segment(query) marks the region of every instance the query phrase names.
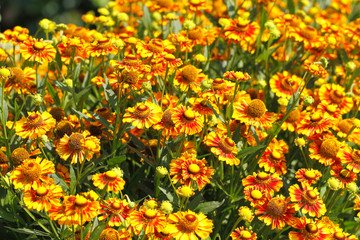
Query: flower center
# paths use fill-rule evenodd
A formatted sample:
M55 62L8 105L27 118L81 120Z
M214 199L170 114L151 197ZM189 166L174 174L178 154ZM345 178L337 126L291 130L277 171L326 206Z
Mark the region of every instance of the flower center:
M225 81L224 80L220 78L215 78L217 79L213 80L212 84L214 89L215 90L217 91L225 89L227 85Z
M47 195L47 193L50 191L45 187L42 186L40 187L36 190L36 195L40 197Z
M349 171L345 169L344 169L340 171L339 176L344 179L350 179L351 177L350 171Z
M270 157L274 160L277 161L281 160L282 155L281 154L279 151L275 150L270 153Z
M157 210L151 209L147 209L144 213L144 214L143 216L147 219L154 219L157 215Z
M24 42L27 38L28 37L24 34L19 34L16 38L17 42Z
M234 149L235 145L234 141L230 138L224 138L220 140L219 145L220 149L224 152L228 154L229 154L230 152L231 154Z
M276 198L272 198L268 204L267 209L267 210L270 214L274 216L279 217L285 213L287 207L286 204L285 200L280 197L274 197Z
M192 65L188 65L184 67L181 72L181 76L184 81L188 83L194 82L196 79L198 75L198 69Z
M200 28L197 28L189 30L188 38L192 40L197 40L202 39L204 35L202 29Z
M329 98L330 96L330 100L334 103L339 104L342 102L344 95L343 93L338 90L332 90L330 93Z
M32 181L38 180L41 175L41 168L39 164L35 162L28 162L28 163L24 165L22 169L23 171L24 178L29 182L34 182Z
M105 107L101 108L99 108L95 110L95 113L101 116L105 119L108 120L112 118L112 115L109 109Z
M165 125L172 127L176 126L175 125L171 118L172 114L172 110L170 109L168 109L164 111L162 119L164 121Z
M359 164L360 162L360 150L354 150L351 155L352 160L356 163Z
M75 206L79 208L83 208L83 207L87 206L88 202L88 200L86 198L82 197L77 197L75 201Z
M248 231L243 231L240 233L240 237L246 239L250 239L251 237L251 233Z
M11 156L12 162L14 166L17 166L21 164L24 160L29 158L30 156L26 149L22 148L17 148L12 152Z
M313 234L318 232L318 228L315 224L311 223L307 224L306 223L305 229L307 232Z
M161 41L162 40L156 39L154 39L149 42L148 47L151 52L160 54L161 53L164 51L163 45Z
M337 156L338 151L340 147L339 146L336 140L332 139L327 139L323 142L322 143L320 149L320 153L327 158L331 158L335 159Z
M180 226L184 233L185 232L194 232L196 229L198 225L199 221L195 215L191 214L186 214L181 220L179 223Z
M350 132L350 131L354 125L347 119L343 119L345 120L341 120L338 124L339 129L344 133L346 133L346 134Z
M139 80L140 77L138 71L134 70L123 70L121 74L121 80L131 85L136 84Z
M120 203L118 202L115 202L111 203L111 208L115 210L119 210L121 207Z
M300 110L298 109L294 109L296 110L291 111L287 119L286 118L286 122L293 123L297 121L300 117Z
M251 101L247 108L247 112L249 116L254 118L258 118L264 115L266 111L266 107L263 101L259 99L255 99Z
M12 75L9 79L9 81L14 82L23 82L24 78L25 80L25 75L22 69L17 67L11 69Z
M249 26L249 21L241 18L238 18L238 21L236 23L235 28L234 30L238 32L244 32L248 30Z
M317 35L316 29L310 26L306 26L308 27L302 29L301 31L301 35L308 39L309 40L310 40L314 39Z
M28 126L31 128L36 128L42 125L43 121L42 117L40 117L42 116L36 113L34 113L29 116L28 115L27 122Z
M188 170L191 174L195 174L199 173L200 169L199 165L195 164L191 164L188 166Z
M53 107L49 112L56 121L57 122L61 121L65 116L65 114L64 110L60 107Z
M147 105L143 104L139 104L141 105L137 106L134 113L137 118L147 118L150 114L150 109Z
M109 42L110 40L107 38L102 38L97 40L98 44L105 44Z
M331 114L335 113L337 109L336 105L330 104L332 105L327 105L326 107L326 111Z
M39 42L37 42L33 44L33 46L34 50L39 51L45 50L44 49L45 47L43 43Z
M344 233L340 232L335 232L333 235L334 238L338 240L345 240L345 239L346 235L345 237Z
M312 201L317 199L317 193L316 195L315 191L311 190L307 190L304 195L304 198L307 200L311 200L308 202L312 202Z
M116 173L112 171L107 171L104 175L106 180L110 181L114 181L117 177Z
M256 190L252 190L250 194L250 195L253 199L258 200L262 198L263 197L263 193L262 195L261 191L254 189Z
M82 134L78 133L73 133L70 137L68 143L69 146L72 151L81 151L83 148L81 141L81 140L85 138L84 137Z
M284 77L282 78L280 83L282 88L287 91L291 91L292 89L292 85L290 83L289 79L286 77Z
M318 112L316 112L312 114L310 118L311 120L311 122L315 123L320 121L322 118L321 114Z
M127 55L123 60L123 63L128 66L137 66L139 63L139 61L135 55L131 54Z
M194 121L196 117L194 112L190 109L186 110L183 114L183 116L187 121L191 122Z
M315 179L315 173L311 171L306 171L304 175L305 178L309 180L311 180Z
M263 172L259 172L261 173L257 174L256 179L260 181L267 181L270 177L267 173Z

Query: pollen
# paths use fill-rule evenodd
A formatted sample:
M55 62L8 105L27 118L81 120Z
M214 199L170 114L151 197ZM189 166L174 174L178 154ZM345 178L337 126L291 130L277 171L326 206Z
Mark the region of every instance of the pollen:
M318 112L316 112L312 114L310 118L313 123L315 122L319 122L322 118L321 114Z
M84 137L82 134L78 133L73 133L70 137L68 141L68 144L71 150L74 151L81 151L83 148L81 141L81 140L85 138Z
M306 223L305 229L307 232L313 234L318 232L318 228L315 224L311 223L307 224Z
M12 152L11 157L12 163L15 167L21 164L24 160L29 158L30 156L30 155L26 149L22 148L17 148Z
M182 68L181 76L183 80L189 83L194 82L196 79L198 75L198 69L192 65L188 65Z
M141 104L137 106L134 113L137 118L143 118L141 119L147 118L150 114L150 109L147 105L143 104Z
M101 234L100 239L105 240L117 240L121 238L119 232L116 230L112 228L107 228L103 230Z
M343 232L335 232L333 235L334 239L339 240L345 240L346 237Z
M34 113L29 116L28 115L27 121L27 125L28 123L29 128L36 128L42 125L43 121L43 120L41 116L42 115L36 114L38 113Z
M22 169L23 171L23 175L25 179L29 182L31 182L37 180L38 180L41 175L41 168L39 164L35 162L31 161L30 161L26 163L25 163Z
M115 210L119 210L121 207L120 203L118 202L115 202L111 203L111 208Z
M222 79L221 78L217 78L213 80L212 85L215 91L220 91L226 88L227 86L226 82Z
M203 38L204 36L203 30L200 28L197 28L189 30L188 37L189 39L194 40L199 40Z
M284 199L280 197L273 197L268 204L267 209L267 210L270 214L274 216L279 217L285 213L287 206L286 208L286 203Z
M360 164L360 150L354 150L351 155L351 158L355 163Z
M265 181L269 179L270 177L267 173L263 172L259 172L261 173L257 174L256 179L260 181Z
M323 142L322 143L320 149L320 153L326 157L327 158L331 158L335 159L337 157L337 153L338 153L340 147L337 141L333 139L327 139Z
M41 197L46 196L49 191L46 187L42 186L38 188L37 187L36 194L37 196Z
M149 42L148 47L151 52L159 54L163 52L164 50L163 44L161 40L159 39L154 39Z
M17 82L23 82L25 78L25 75L22 69L18 67L15 67L11 69L12 75L9 79L9 81L14 82L14 83Z
M174 127L175 125L171 118L173 111L172 109L168 109L164 111L162 119L167 126Z
M265 105L263 101L259 99L255 99L251 101L247 108L247 111L248 115L254 118L258 118L264 115L266 111L267 110Z
M336 104L340 104L342 102L344 95L344 93L338 90L333 90L331 91L329 96L331 101Z
M188 170L191 174L195 174L199 173L200 169L199 165L195 164L191 164L188 166Z
M307 190L304 194L304 196L303 196L305 200L311 204L313 201L317 199L317 195L315 191L311 190Z
M64 120L65 114L64 110L60 107L53 107L49 112L56 121L56 122L60 122L63 118Z
M41 51L45 49L45 48L44 44L40 42L37 42L33 44L33 46L34 50L39 51Z
M183 114L183 117L188 121L190 122L195 120L196 117L194 112L190 109L186 110Z
M179 225L180 227L182 232L194 232L198 225L199 220L198 220L196 216L192 214L187 214L180 220Z
M344 120L341 120L338 124L339 129L344 133L347 133L345 134L349 133L354 125L352 124L351 120L346 119L342 119Z
M131 85L135 84L139 81L140 77L139 73L137 72L139 71L133 70L123 70L121 74L121 80Z
M286 120L286 122L293 123L297 121L298 119L299 121L300 115L300 110L298 109L294 109L296 110L291 111Z
M242 231L240 235L241 238L246 239L250 239L251 237L251 233L248 231Z

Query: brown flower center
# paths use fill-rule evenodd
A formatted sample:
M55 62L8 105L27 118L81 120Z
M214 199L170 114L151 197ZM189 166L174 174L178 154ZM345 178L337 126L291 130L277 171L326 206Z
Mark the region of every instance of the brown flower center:
M147 105L143 104L141 104L137 106L134 113L137 118L143 118L141 119L147 118L150 114L150 109Z
M350 171L349 171L345 169L344 169L340 171L339 176L344 179L351 179L351 175Z
M199 221L195 215L191 214L187 214L180 220L179 225L180 227L183 232L194 232L196 229L198 225Z
M204 36L204 34L201 28L195 28L190 30L189 31L188 38L192 40L198 40L203 38Z
M29 127L30 128L36 128L42 125L43 124L43 120L41 116L42 115L36 114L38 113L34 113L29 116L28 116L27 120L27 124Z
M29 182L34 182L32 181L38 180L41 175L41 168L39 164L35 162L28 162L22 167L23 173L24 178Z
M331 158L335 159L337 156L338 151L340 147L338 143L335 139L326 139L325 141L321 143L320 152L321 154L327 158Z
M9 82L14 82L12 83L19 82L23 82L25 78L25 75L22 69L17 67L15 67L11 69L12 75L9 79Z
M337 240L345 240L346 237L343 232L335 232L333 235L333 237Z
M140 77L138 71L134 70L123 70L121 74L121 80L131 85L136 84L139 80Z
M336 104L340 104L342 102L344 95L344 93L338 90L333 90L331 91L329 96L331 101Z
M313 205L311 204L316 203L317 195L315 191L311 190L307 190L303 195L303 199L308 203L306 204L310 204Z
M215 78L217 79L213 80L212 85L215 91L219 91L225 89L227 86L226 82L223 79L219 78Z
M45 187L42 186L40 187L36 190L36 195L40 197L42 197L46 195L48 195L46 194L50 191Z
M100 239L103 240L117 240L121 239L119 232L117 230L110 228L106 228L106 230L105 228L101 234Z
M78 133L73 133L70 137L68 141L68 144L71 150L74 151L81 151L83 148L81 141L81 140L85 138L84 137L82 134Z
M57 124L56 129L55 128L58 137L61 138L66 134L69 136L73 133L74 130L70 122L63 120L62 120Z
M267 209L268 212L272 215L278 217L282 216L285 212L287 208L287 207L286 203L284 199L280 197L273 197L268 204Z
M314 234L318 232L318 228L315 224L311 223L307 224L306 223L305 230L309 233Z
M45 49L45 48L44 44L40 42L37 42L33 44L33 49L37 51L41 51Z
M294 109L296 110L291 111L286 120L286 122L293 123L297 121L298 119L299 121L300 115L300 110L298 109Z
M350 131L354 125L352 124L351 120L345 119L343 120L341 120L338 124L339 129L344 133L346 133L346 134L350 132Z
M234 28L235 31L238 32L246 32L248 30L249 26L248 21L243 21L245 20L237 22Z
M290 83L289 79L287 77L283 77L280 82L281 87L285 90L287 91L291 91L292 89L292 85Z
M352 160L356 163L359 164L360 164L360 150L354 150L351 155Z
M198 69L192 65L188 65L184 67L183 67L181 72L181 76L184 81L188 83L190 83L196 81L198 74Z
M109 43L110 40L107 38L102 38L97 40L98 44L104 45L105 44Z
M29 158L30 156L30 155L26 149L22 148L16 148L12 153L11 155L12 163L15 166L17 166L21 164L24 160Z
M255 99L251 101L247 108L247 112L249 116L254 118L258 118L264 115L266 111L266 107L263 101L259 99Z
M187 109L183 114L183 116L185 119L186 120L189 122L190 122L194 121L196 117L194 111L190 110L192 109Z
M110 207L114 210L120 210L121 208L121 204L118 202L114 202L110 204L112 205Z
M164 111L162 119L164 121L165 125L172 127L176 126L175 125L171 118L173 112L172 109L168 109Z
M219 146L222 151L228 154L229 154L230 152L231 154L234 149L235 145L234 141L230 138L225 137L227 138L222 138L219 142Z
M149 42L148 47L151 52L160 54L161 53L165 50L164 49L162 41L158 39L154 39Z
M60 122L65 116L65 114L64 110L60 107L53 107L49 112L56 121L56 122Z
M112 114L108 108L104 107L103 108L99 108L95 110L95 113L101 116L105 119L108 120L112 118Z
M128 66L135 66L139 64L139 61L135 55L131 54L127 55L123 60L123 63Z
M301 35L308 39L308 40L312 40L313 39L317 36L317 32L316 29L310 26L306 26L308 27L302 29L301 31Z

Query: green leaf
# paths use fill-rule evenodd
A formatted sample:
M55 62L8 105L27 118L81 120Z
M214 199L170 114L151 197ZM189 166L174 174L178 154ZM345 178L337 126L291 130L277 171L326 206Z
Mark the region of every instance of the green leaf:
M202 13L205 14L205 15L210 21L214 26L219 27L220 27L220 26L217 20L209 13L203 10L202 9Z
M237 157L240 158L244 156L252 154L261 149L265 147L264 145L258 145L256 146L248 147L242 150L238 153Z
M166 196L169 201L173 203L174 198L172 194L167 190L159 186L160 191Z
M151 15L149 10L147 6L144 3L143 12L143 17L142 19L145 27L148 31L151 37L153 37L151 25L152 21L151 19Z
M2 226L12 231L25 234L34 234L38 236L47 236L47 237L51 235L47 233L42 231L36 230L35 229L33 230L26 228L14 228L6 226Z
M76 67L73 75L73 79L77 79L79 77L81 68L81 62L79 62Z
M349 18L348 16L348 21L350 22L356 20L358 18L360 18L360 3L358 2L357 2L353 4L351 12Z
M85 114L81 112L76 110L77 109L72 108L72 110L76 113L82 118L83 118L87 121L90 122L94 122L95 120Z
M355 81L355 77L356 79L360 74L360 68L358 68L352 75L349 82L351 82L352 83L354 79Z
M56 80L53 80L53 81L55 85L56 86L62 90L67 92L71 93L72 91L68 86L63 83Z
M126 160L126 155L122 155L122 156L112 158L107 161L107 164L111 167L117 165L119 165Z
M95 119L99 121L105 128L109 130L113 130L113 128L106 119L99 115L99 114L91 112L90 110L89 113L93 115Z
M222 205L225 201L226 200L224 200L220 202L218 201L212 201L201 203L196 207L196 210L205 214L206 214L213 211Z
M2 98L4 98L2 102L0 102L0 111L0 117L2 122L6 123L6 122L8 119L8 105L5 99L5 96L2 96L2 88L0 88L0 100L1 101ZM4 120L2 117L4 114Z
M100 236L102 232L105 228L106 226L106 222L101 222L95 229L94 231L90 233L90 236L89 240L96 240L100 239Z
M289 13L291 14L295 14L295 4L293 0L287 0L287 8L289 9Z
M234 18L236 13L235 8L235 4L233 0L224 0L225 6L226 4L228 15L229 13L230 18Z
M72 194L76 191L74 191L76 187L76 175L72 164L70 164L70 171L69 169L70 175L70 193Z
M339 51L340 57L341 59L344 63L345 64L350 61L349 60L349 59L346 52L344 48L342 47Z
M106 78L106 84L103 83L102 85L103 85L105 96L106 100L110 103L110 107L111 106L113 110L117 109L117 106L118 98L115 93L111 88L108 83L108 81Z
M46 80L46 85L49 93L52 98L53 99L56 106L59 106L60 104L60 100L57 94L57 93L52 85L47 81Z
M207 106L213 111L215 115L219 120L225 124L226 124L226 123L222 116L219 115L216 111L211 105L212 104L207 103Z
M16 222L16 219L13 213L10 213L8 212L4 210L6 209L0 208L0 219L3 219L9 222Z

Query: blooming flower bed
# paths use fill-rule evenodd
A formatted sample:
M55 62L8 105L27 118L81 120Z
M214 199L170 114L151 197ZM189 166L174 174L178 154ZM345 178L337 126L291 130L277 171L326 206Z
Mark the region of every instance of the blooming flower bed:
M225 239L241 240L268 239L322 239L353 240L360 234L360 204L357 181L360 170L360 122L358 118L360 99L360 37L359 2L343 1L273 1L191 0L111 1L96 13L82 15L85 27L59 23L44 19L39 22L39 31L32 37L28 29L18 26L0 33L1 127L0 176L0 232L3 239L166 239L170 240Z

